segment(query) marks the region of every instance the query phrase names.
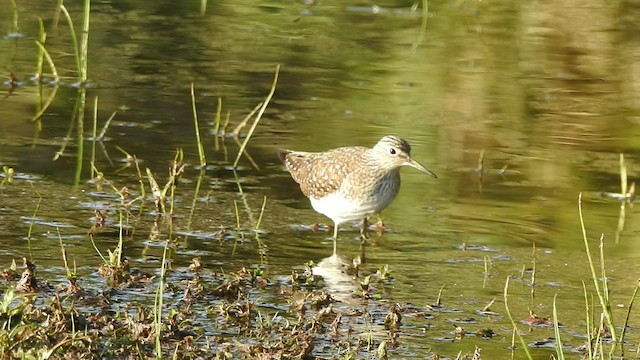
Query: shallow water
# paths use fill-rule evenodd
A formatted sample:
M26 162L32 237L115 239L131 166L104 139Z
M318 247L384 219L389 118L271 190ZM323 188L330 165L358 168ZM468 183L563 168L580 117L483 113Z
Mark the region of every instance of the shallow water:
M90 286L103 286L94 269L102 262L87 236L98 210L107 216L105 227L96 234L96 246L103 251L114 248L118 235L117 193L104 182L101 189L91 176L93 101L98 100L98 130L116 110L102 143L96 143L95 166L118 189L129 187L132 199L141 194L138 173L118 148L136 156L143 174L148 167L163 187L177 147L183 150L186 169L177 186L173 230L161 222L158 237L154 231L155 210L144 174L147 202L134 204L124 251L136 268L157 273L165 238L177 239L171 262L177 269L199 255L207 268L228 271L262 265L272 278L285 277L311 259L315 264L331 255L331 233L325 228L313 233L311 225L330 221L314 211L277 159L278 148L314 151L349 145L371 146L385 134L395 134L410 140L413 158L439 175L437 181L410 168L402 170L402 190L383 216L388 230L366 245L365 271L371 272L388 263L395 279L380 290L387 302L424 307L435 302L441 287L443 305L462 312L439 312L433 320L409 316L401 331L396 356L422 358L431 351L453 358L481 346L485 358L508 357L512 327L505 314L502 294L507 277L512 275L509 306L516 319L526 319L530 311L549 318L555 294L566 346L578 347L584 340L584 300L582 282L592 285L578 219L578 195L581 191L586 224L594 255L600 234L604 234L607 272L620 325L638 275L632 270L639 258L637 209L627 205L621 227L620 202L601 196L605 192L620 192L620 153L624 158L630 184L640 173L638 6L625 3L498 4L472 1L429 2L428 17L410 3L389 1L374 7L336 2L216 2L201 14L196 2L96 3L92 6L89 48L89 81L82 161L78 163L77 127L70 128L78 92L68 26L63 17L54 29L55 5L25 0L17 5L18 29L14 29L11 7L0 8L0 23L7 35L0 43L0 65L20 81L10 93L8 81L0 105L0 165L15 169L12 183L0 174L0 229L2 265L26 255L46 271L39 276L53 281L65 278L59 248L61 240ZM268 94L277 64L281 66L276 92L247 148L254 164L244 157L235 177L231 167L240 146L229 136L213 136L217 101L221 98L223 123L228 113L230 131ZM53 102L41 118L41 131L32 120L42 102L55 90L52 84L40 90L30 78L36 67L37 18L42 16L47 34L46 46L63 78ZM348 262L359 254L358 224L344 224L338 246L340 256ZM207 162L204 173L199 170L190 95L191 82L196 86L196 101ZM453 342L453 325L466 316L475 318L464 330L491 328L497 335L488 340L471 336ZM258 236L267 246L267 259L261 259L254 231L265 196L266 205ZM529 344L554 335L552 327L536 327L524 337ZM333 293L346 296L360 285L345 278ZM555 349L531 346L536 359L547 359ZM475 314L494 298L496 317ZM81 8L69 3L69 9L80 29ZM629 344L638 343L637 327L631 326ZM535 287L528 271L535 265ZM477 171L482 153L484 173ZM389 310L378 303L372 311Z

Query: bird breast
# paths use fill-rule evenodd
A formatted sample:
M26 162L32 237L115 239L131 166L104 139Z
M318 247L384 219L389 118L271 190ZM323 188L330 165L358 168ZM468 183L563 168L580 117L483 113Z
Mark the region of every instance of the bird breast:
M392 171L380 177L366 177L347 176L341 185L339 190L333 193L320 197L310 197L311 203L314 209L318 212L330 218L337 223L341 223L347 221L360 220L364 218L380 212L390 204L398 193L400 185L400 177L398 171Z

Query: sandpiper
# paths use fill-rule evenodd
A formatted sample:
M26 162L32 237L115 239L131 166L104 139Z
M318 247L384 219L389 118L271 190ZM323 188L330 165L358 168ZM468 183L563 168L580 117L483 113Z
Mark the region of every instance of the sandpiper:
M399 169L403 166L410 166L435 178L436 174L421 165L410 157L410 146L407 141L396 136L385 136L372 148L358 146L342 147L322 152L306 152L285 150L278 153L279 157L303 192L310 200L313 207L316 211L330 218L334 223L334 254L336 254L336 243L339 225L347 221L362 220L361 235L365 235L368 217L380 212L388 206L398 193L400 185Z

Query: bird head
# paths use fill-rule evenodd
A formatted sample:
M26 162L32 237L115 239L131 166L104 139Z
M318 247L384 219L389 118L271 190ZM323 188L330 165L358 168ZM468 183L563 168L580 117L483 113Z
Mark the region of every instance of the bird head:
M409 166L414 168L435 178L437 178L436 174L426 168L411 158L410 154L411 148L407 141L396 136L389 135L383 137L373 148L374 153L375 151L377 161L381 162L381 165L390 170L394 170L403 166Z

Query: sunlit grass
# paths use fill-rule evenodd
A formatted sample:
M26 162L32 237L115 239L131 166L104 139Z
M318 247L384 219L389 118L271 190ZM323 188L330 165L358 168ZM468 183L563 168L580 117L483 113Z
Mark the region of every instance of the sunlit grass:
M624 336L630 320L632 307L640 287L640 280L637 282L627 307L625 322L622 327L622 333L618 332L613 320L614 316L611 304L610 293L606 271L604 251L604 235L599 238L599 269L597 273L595 261L592 256L583 215L582 202L582 194L579 194L578 205L579 215L585 252L590 270L590 274L600 312L592 313L592 304L586 284L583 281L583 296L585 304L586 338L584 348L584 359L592 360L601 359L613 359L619 356L624 357ZM556 355L555 359L560 360L565 359L565 353L559 318L562 311L557 305L557 293L552 299L552 315ZM514 330L514 337L513 342L517 338L521 348L528 360L533 358L510 311L508 299L509 277L507 277L504 289L504 300L505 310ZM609 335L610 339L605 339L605 335Z
M510 311L508 304L508 295L509 283L510 277L508 276L506 280L503 292L503 295L505 310L510 321L512 325L513 331L519 342L522 349L526 355L528 360L534 360L528 348L527 344L521 334L516 322L513 317Z
M83 19L80 40L79 42L73 20L67 9L61 1L59 3L59 8L66 18L69 28L75 56L77 83L79 89L73 116L72 121L69 127L68 134L66 138L70 138L71 131L75 127L77 132L76 141L77 145L76 160L76 166L74 180L75 186L79 185L81 179L84 160L84 115L86 104L86 88L88 76L88 47L91 3L90 0L84 0L83 5ZM55 160L62 155L66 147L65 141L54 157Z
M72 287L74 285L78 277L77 274L77 267L74 261L73 271L69 264L67 253L66 249L63 243L59 228L56 228L59 241L63 262L66 273L66 277Z
M93 232L89 232L89 236L92 244L97 253L102 259L105 266L110 267L116 272L122 270L124 232L125 222L128 215L128 209L130 205L126 203L126 195L123 191L118 189L113 183L105 178L102 172L98 171L92 163L93 171L100 180L107 183L114 193L118 195L120 202L117 209L118 217L118 242L114 250L107 249L108 257L104 256L97 246L94 239Z
M172 164L169 169L169 176L166 182L162 188L158 184L150 168L146 168L147 179L148 179L156 207L159 213L165 217L171 225L171 219L174 212L176 186L178 178L184 173L186 165L183 162L184 158L184 154L182 150L178 148ZM166 203L169 202L169 210L166 209Z
M88 45L90 16L90 0L84 0L83 7L83 21L81 37L79 43L73 20L66 7L60 2L59 6L67 21L69 28L75 56L77 76L80 88L84 86L88 77Z
M561 338L559 326L558 315L556 303L557 293L553 299L552 313L553 319L553 324L555 339L555 344L557 359L560 360L564 360L564 355Z
M191 95L192 111L194 123L194 127L196 138L196 143L198 150L199 160L201 169L206 167L206 159L203 146L200 135L200 130L198 120L198 116L196 107L195 92L194 85L195 84L191 83Z
M624 339L631 315L631 310L640 287L640 280L638 280L627 306L627 311L621 333L618 332L613 320L614 316L611 304L610 293L606 271L604 251L604 234L599 239L599 273L596 272L596 265L592 256L583 215L582 200L582 193L579 193L578 206L583 242L590 270L590 275L598 301L600 311L599 315L591 311L593 305L586 285L583 281L583 295L585 307L586 336L583 359L593 360L600 359L613 359L619 356L625 358ZM559 314L563 309L558 309L556 301L557 295L553 299L552 305L553 317L553 325L555 340L556 359L563 360L565 356L560 328ZM518 330L509 310L507 293L509 278L507 278L504 293L505 308L514 328L514 332L518 337L528 359L532 358ZM608 334L611 340L604 340Z
M170 239L166 239L161 260L160 273L158 277L158 282L155 295L153 308L154 312L153 322L155 335L155 353L156 359L162 359L162 344L163 322L163 315L164 291L166 271L167 256Z
M258 219L255 226L255 238L260 256L262 264L266 263L268 247L260 237L259 230L262 223L263 218L265 211L267 203L267 198L268 197L264 196L262 205Z
M594 287L600 303L601 309L606 319L607 326L609 326L613 343L617 345L618 338L611 309L608 286L608 280L606 276L604 261L603 236L600 237L600 267L601 272L600 277L602 280L602 286L600 286L599 278L595 270L594 262L592 258L583 215L582 204L582 193L579 193L578 206L583 241Z
M218 140L220 128L221 119L222 103L222 99L219 97L217 101L216 113L214 119L213 118L214 127L213 131L215 142L215 150L219 150L219 145Z
M275 92L276 87L278 80L280 68L280 65L278 65L275 72L274 77L273 83L271 87L270 91L260 109L251 127L239 149L238 154L233 164L233 169L237 168L237 166L241 157L244 152L247 145L257 126L272 98Z

